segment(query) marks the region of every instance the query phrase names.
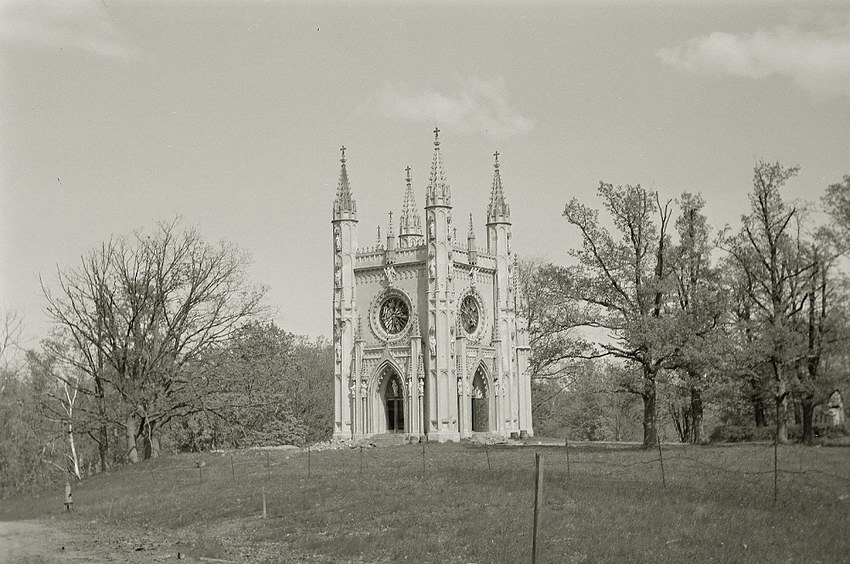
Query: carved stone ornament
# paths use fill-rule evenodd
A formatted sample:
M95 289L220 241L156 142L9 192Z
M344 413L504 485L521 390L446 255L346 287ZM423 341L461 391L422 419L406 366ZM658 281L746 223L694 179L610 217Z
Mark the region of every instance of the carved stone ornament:
M391 265L386 265L384 268L384 274L386 279L389 286L392 287L394 282L397 278L397 274L394 267Z

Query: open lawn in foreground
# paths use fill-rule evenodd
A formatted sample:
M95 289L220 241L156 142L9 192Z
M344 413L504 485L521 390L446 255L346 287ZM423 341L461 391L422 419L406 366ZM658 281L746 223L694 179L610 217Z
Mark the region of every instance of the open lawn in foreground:
M544 480L539 537L541 562L850 562L850 448L780 447L777 497L774 503L773 447L761 445L710 447L664 447L662 475L658 451L616 446L491 446L463 443L324 451L260 450L178 455L116 469L75 486L75 512L63 515L61 489L1 501L0 520L54 518L56 526L77 527L85 534L137 535L194 556L244 561L530 562L536 452L543 456ZM267 517L262 518L264 491Z

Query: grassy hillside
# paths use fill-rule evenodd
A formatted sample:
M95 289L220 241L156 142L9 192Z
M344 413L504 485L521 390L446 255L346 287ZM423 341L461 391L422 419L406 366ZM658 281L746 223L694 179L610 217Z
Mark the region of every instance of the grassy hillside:
M301 451L255 451L174 456L121 469L85 481L75 489L75 512L65 522L86 524L91 535L100 530L140 532L192 555L251 561L305 561L521 562L530 560L535 451L544 458L544 505L542 510L541 553L543 562L704 561L736 562L797 561L843 562L850 560L850 448L781 447L777 504L773 502L773 449L765 446L677 447L664 450L664 488L656 451L585 445L569 449L569 476L564 446L495 447L465 444L429 445L419 446L312 453ZM37 496L6 500L0 508L0 519L60 517L62 491ZM267 518L262 520L262 488L266 488Z

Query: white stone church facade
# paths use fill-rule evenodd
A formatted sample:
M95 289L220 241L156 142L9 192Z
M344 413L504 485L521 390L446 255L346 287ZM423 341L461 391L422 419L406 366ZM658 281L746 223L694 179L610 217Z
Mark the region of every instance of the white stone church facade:
M471 214L466 241L460 243L452 216L451 191L444 172L438 130L435 130L434 153L425 198L424 217L417 208L408 166L403 204L397 235L390 218L386 237L370 248L358 247L356 203L349 183L344 146L332 220L334 275L333 305L334 381L334 438L359 438L392 432L434 441L456 441L476 433L532 435L528 333L517 307L521 299L516 275L516 259L511 246L510 207L505 203L497 152L486 223L486 245L478 249Z

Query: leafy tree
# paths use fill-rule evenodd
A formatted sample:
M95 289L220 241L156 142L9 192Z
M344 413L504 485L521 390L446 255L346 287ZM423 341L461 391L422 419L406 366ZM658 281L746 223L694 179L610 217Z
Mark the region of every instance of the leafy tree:
M207 355L199 365L208 392L205 398L205 410L183 420L177 439L179 448L189 450L281 444L301 445L326 438L331 429L332 393L327 376L332 372L332 349L326 340L313 341L284 331L272 322L253 322L240 327L224 347Z
M681 439L686 442L700 443L704 440L703 417L704 393L711 380L718 377L727 344L723 330L723 323L727 308L726 292L721 283L720 272L713 264L712 255L716 247L709 230L707 218L702 212L705 202L700 195L685 193L678 200L681 213L675 222L679 241L671 250L671 269L675 285L673 293L675 322L678 341L671 363L677 369L678 383L687 395L687 407L671 406Z
M673 327L666 309L671 283L668 228L671 216L670 202L662 205L657 193L644 189L640 185L615 187L610 184L600 183L598 194L613 221L618 237L600 224L599 213L574 199L567 204L564 213L568 222L578 228L582 236L582 247L571 252L578 260L574 297L591 306L587 313L585 326L605 329L611 341L599 343L604 354L623 359L641 368L642 374L640 385L631 389L640 394L644 404L643 441L645 448L657 443L657 381L659 372L675 351Z
M728 247L735 266L739 270L748 302L752 308L752 314L747 321L752 341L750 349L762 360L773 383L774 403L777 422L777 440L787 442L787 398L795 364L800 356L802 343L794 327L794 319L805 307L806 294L800 291L811 266L802 252L800 233L793 221L798 211L783 200L780 189L798 173L799 167L784 167L780 164L759 161L754 168L753 189L750 195L751 211L742 218L743 227Z
M573 440L611 440L615 441L634 440L640 437L641 419L638 396L627 392L631 375L628 369L613 363L605 363L598 360L587 360L572 364L572 375L564 386L561 381L541 380L532 383L533 411L538 432L546 436L567 436Z

